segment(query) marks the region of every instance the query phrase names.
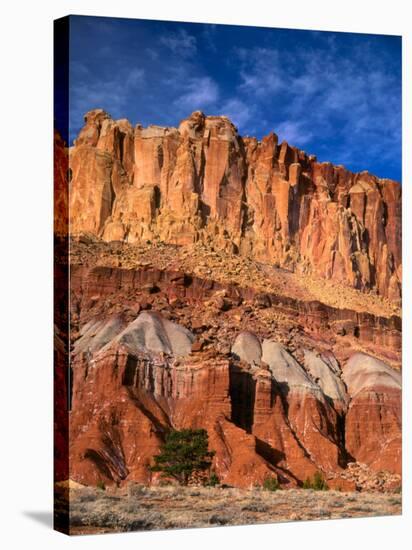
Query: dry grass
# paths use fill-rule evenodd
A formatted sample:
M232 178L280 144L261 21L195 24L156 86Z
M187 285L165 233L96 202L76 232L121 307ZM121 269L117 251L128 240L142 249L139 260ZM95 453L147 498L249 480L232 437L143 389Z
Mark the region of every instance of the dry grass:
M294 489L271 492L260 489L245 490L230 488L192 487L187 488L170 486L162 487L146 487L139 485L129 485L129 488L104 490L89 488L71 490L70 517L72 534L80 534L102 532L167 529L281 522L290 521L329 519L391 515L401 514L401 495L362 493L346 493L334 491L319 492L311 490Z

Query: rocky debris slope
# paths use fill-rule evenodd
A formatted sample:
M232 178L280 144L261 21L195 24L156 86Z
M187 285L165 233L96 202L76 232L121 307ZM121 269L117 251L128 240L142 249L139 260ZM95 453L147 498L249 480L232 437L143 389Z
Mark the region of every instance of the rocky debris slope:
M160 269L150 263L142 262L134 269L101 266L71 265L71 305L72 337L76 339L78 330L85 330L89 321L108 319L113 316L128 317L141 310L154 309L171 319L193 329L202 340L204 346L223 352L227 351L239 332L246 331L252 327L255 333L267 338L273 334L285 344L297 346L303 350L315 347L327 355L330 351L341 362L347 360L351 352L360 351L376 356L396 368L400 367L401 319L396 316L383 317L369 313L331 307L316 300L306 301L275 292L263 292L231 282L223 283L207 278L194 276L181 271Z
M184 528L237 525L255 525L261 523L316 520L397 515L402 514L402 495L375 493L298 490L280 491L266 491L256 488L249 490L230 488L158 486L145 487L135 484L127 488L110 487L103 491L97 488L76 486L70 493L70 533L74 535L117 532L135 530L178 529Z
M400 301L401 255L401 188L397 182L377 178L367 172L354 174L343 167L321 162L285 142L280 143L273 132L261 140L240 136L231 121L223 116L207 116L196 110L176 128L131 126L126 120L114 121L104 110L96 109L86 114L84 126L70 151L70 226L72 234L90 233L107 241L143 242L148 240L188 246L198 242L206 243L218 250L230 251L299 273L311 273L363 290L373 289L394 302Z
M286 346L271 339L262 339L249 332L240 332L232 341L232 350L224 353L202 344L192 327L183 327L150 309L141 313L90 319L84 323L74 342L72 368L73 381L70 420L70 478L83 484L139 482L156 483L156 474L152 474L149 467L163 440L166 431L172 428L203 427L208 430L210 447L215 450L214 469L223 482L241 487L250 487L270 476L276 476L284 486L296 486L319 470L323 471L331 486L352 489L357 485L345 472L347 462L362 459L372 473L383 470L397 474L401 463L391 463L398 443L400 452L400 425L386 422L397 411L392 391L400 387L399 374L388 366L367 356L353 355L341 373L338 363L332 354L324 356L297 349L293 355ZM379 388L379 413L383 425L376 425L374 438L369 437L369 428L363 422L353 423L351 409L363 406L365 419L371 416L378 422L375 402L365 400L365 391ZM319 382L318 369L330 369L335 378L326 379L323 389ZM341 390L334 398L326 393L331 388ZM352 442L361 436L362 445L355 449ZM352 372L354 363L360 364L355 377ZM306 361L301 364L297 358L300 354Z

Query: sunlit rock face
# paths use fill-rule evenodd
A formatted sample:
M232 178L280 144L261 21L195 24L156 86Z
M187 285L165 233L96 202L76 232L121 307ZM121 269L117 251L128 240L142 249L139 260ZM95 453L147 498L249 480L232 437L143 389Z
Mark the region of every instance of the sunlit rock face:
M170 429L203 427L208 431L210 448L214 450L213 468L222 482L239 487L251 487L274 475L285 488L298 485L320 470L331 487L354 489L364 483L350 478L349 471L366 469L380 479L383 471L401 479L401 387L400 364L401 321L390 308L400 300L401 256L400 184L324 163L278 139L274 132L260 141L240 135L227 117L209 117L197 110L176 128L131 126L127 120L115 121L99 108L86 114L85 125L69 151L56 134L55 180L60 200L56 203L55 234L65 236L68 223L73 247L85 243L81 253L70 258L70 346L64 340L69 320L62 318L56 331L56 419L69 407L69 420L57 434L57 477L91 485L160 482L150 467ZM354 298L334 306L325 299L261 288L260 278L267 269L306 281L313 275L334 281ZM174 255L169 264L157 265L155 254L171 249L191 256L198 246L206 275L179 264ZM259 269L253 279L247 275L235 282L228 257L243 265L249 262ZM372 295L389 306L381 316L364 306ZM127 255L138 248L142 257L153 244L150 260ZM63 460L66 441L70 442L70 462ZM208 260L213 253L219 267Z
M401 187L397 182L378 178L366 172L354 174L341 166L317 162L316 158L284 142L279 144L276 134L271 133L260 141L249 137L242 138L228 118L223 116L207 116L196 110L176 128L154 126L133 128L127 120L115 121L104 111L97 109L86 114L84 126L70 151L70 227L72 234L90 233L109 241L139 242L153 240L182 245L204 242L222 250L227 250L302 273L312 273L363 290L374 289L394 302L400 301L401 257Z

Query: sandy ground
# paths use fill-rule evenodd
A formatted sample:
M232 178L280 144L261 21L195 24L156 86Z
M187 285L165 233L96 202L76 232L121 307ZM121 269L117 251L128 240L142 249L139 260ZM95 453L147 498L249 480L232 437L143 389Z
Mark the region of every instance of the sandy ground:
M232 488L192 487L146 487L139 485L129 485L128 488L118 489L77 488L70 491L70 510L71 534L87 534L120 531L153 530L232 525L245 525L280 522L396 515L401 514L402 498L400 494L367 493L328 491L319 491L299 489L270 491L259 488L244 490Z

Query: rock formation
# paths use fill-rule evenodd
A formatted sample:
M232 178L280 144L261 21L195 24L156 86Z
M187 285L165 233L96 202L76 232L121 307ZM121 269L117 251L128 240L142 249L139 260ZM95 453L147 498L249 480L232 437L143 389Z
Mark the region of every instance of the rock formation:
M135 318L113 317L106 322L100 319L86 323L74 347L72 403L70 426L70 476L77 482L89 484L138 481L145 483L157 482L150 470L153 455L157 453L168 428L204 427L208 430L210 445L215 451L214 468L222 481L242 487L250 487L275 474L285 486L298 484L318 470L324 472L332 486L347 487L343 472L348 462L356 460L367 465L374 471L400 472L400 378L398 373L382 362L362 354L352 355L342 374L333 355L326 358L328 363L312 352L305 351L305 362L313 369L306 371L283 345L266 339L261 346L258 338L250 333L240 333L233 343L231 355L226 355L212 350L192 351L193 333L153 311L144 311ZM261 354L244 359L242 347L250 341ZM332 364L335 369L333 379L321 374ZM350 399L348 411L344 408Z
M90 233L109 241L139 242L152 240L181 245L204 241L221 250L228 250L300 273L312 273L363 290L372 289L396 302L400 300L401 253L401 189L398 183L363 172L355 174L340 166L317 162L316 158L284 142L280 144L274 132L261 140L239 136L234 125L225 116L206 116L197 110L176 128L131 126L127 120L114 121L105 111L97 109L86 114L84 126L70 151L70 230L72 234Z
M346 443L348 451L352 456L356 456L359 462L365 463L377 470L387 470L400 473L402 465L401 448L401 374L388 367L385 363L365 354L357 353L350 358L343 372L343 377L348 389L350 400L348 411L346 417Z
M127 120L115 121L99 108L86 114L85 125L69 152L59 136L55 135L56 336L55 387L56 478L91 485L160 482L150 467L169 429L206 428L210 447L214 450L213 469L223 483L249 488L274 475L284 488L302 485L304 480L321 470L331 488L385 490L399 485L401 472L401 242L400 184L321 162L271 135L260 140L240 136L227 117L212 117L196 111L176 128L131 126Z

